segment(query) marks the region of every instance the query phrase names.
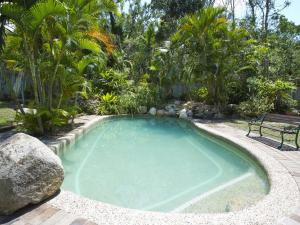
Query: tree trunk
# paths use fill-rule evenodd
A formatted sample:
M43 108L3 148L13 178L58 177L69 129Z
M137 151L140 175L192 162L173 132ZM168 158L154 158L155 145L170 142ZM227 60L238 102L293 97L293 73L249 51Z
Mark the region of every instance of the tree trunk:
M30 51L27 41L26 35L23 35L24 44L25 50L27 54L29 65L33 88L35 100L36 106L38 107L40 106L40 102L38 90L38 85L36 73L36 65L33 63L35 62L33 52ZM44 134L44 129L41 118L40 116L37 116L37 118L39 129L41 134Z
M255 4L254 0L248 0L248 3L250 7L251 14L251 18L250 23L252 27L255 27L256 23L256 19L255 8Z
M268 35L269 18L269 16L271 8L271 4L272 4L271 0L266 0L265 9L264 25L264 36L265 40L267 39Z
M53 88L56 76L58 71L59 65L61 61L62 56L64 52L64 48L62 48L61 51L60 55L58 57L55 67L54 71L50 80L49 90L47 91L49 91L48 96L48 106L49 110L52 110L53 106Z

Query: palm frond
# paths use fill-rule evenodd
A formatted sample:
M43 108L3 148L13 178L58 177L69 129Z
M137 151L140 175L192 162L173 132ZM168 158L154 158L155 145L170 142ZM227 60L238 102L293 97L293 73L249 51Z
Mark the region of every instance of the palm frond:
M115 13L117 15L121 14L118 12L118 8L116 4L113 0L103 0L101 1L100 2L100 6L102 9L102 11L111 12Z
M99 44L91 40L87 39L80 39L78 42L78 44L81 49L90 50L90 51L95 53L98 54L101 52L101 48L100 48Z
M78 69L78 74L82 75L84 71L87 67L88 66L93 63L94 63L95 59L93 58L84 58L80 60L76 65L77 71Z
M22 22L27 22L23 20L24 18L25 12L26 12L24 8L16 4L10 3L2 3L0 8L0 12L1 16L5 16L8 20L13 20L14 22L14 23L18 24Z
M87 34L88 36L93 38L101 42L105 45L107 52L111 54L116 47L113 43L113 42L109 34L106 32L102 30L102 31L97 28L92 28Z
M33 5L29 10L29 15L31 20L30 25L33 29L34 29L42 23L44 19L50 16L62 15L66 13L66 9L64 5L58 1L56 0L43 0L45 1L41 1Z

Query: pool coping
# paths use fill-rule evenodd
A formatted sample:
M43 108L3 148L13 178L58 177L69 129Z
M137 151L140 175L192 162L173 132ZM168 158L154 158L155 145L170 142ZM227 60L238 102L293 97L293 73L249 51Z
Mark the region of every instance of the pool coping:
M189 120L199 129L229 143L239 147L243 151L245 151L261 164L266 171L270 182L270 192L263 199L253 206L236 212L207 214L209 213L197 214L167 213L153 212L149 212L119 207L89 199L79 196L71 192L62 190L60 194L48 203L74 214L78 214L94 222L101 224L199 224L248 224L250 225L255 224L272 225L280 223L286 216L294 212L300 201L300 193L297 184L289 171L277 160L268 153L272 148L246 137L240 130L228 127L216 127L216 125L208 123L201 123L196 120ZM77 128L47 145L58 155L78 139L96 126L100 122L107 118L111 118L113 116L92 116L85 124Z

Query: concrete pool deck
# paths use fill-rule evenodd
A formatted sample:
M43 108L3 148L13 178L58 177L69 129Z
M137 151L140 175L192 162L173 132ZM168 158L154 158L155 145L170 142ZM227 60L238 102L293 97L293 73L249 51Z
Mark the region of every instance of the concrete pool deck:
M192 120L191 122L200 129L233 144L240 146L241 150L249 152L266 170L270 181L271 186L269 194L253 206L236 212L208 214L194 214L150 212L123 208L85 198L64 190L56 197L48 202L50 204L56 207L84 218L99 224L133 224L137 225L141 224L170 224L174 225L179 224L214 224L219 225L223 224L250 225L254 224L269 225L276 225L274 224L287 225L300 224L300 194L299 190L300 184L300 152L297 151L287 152L277 150L245 136L245 132L241 130L230 127L222 123L214 123ZM46 143L57 153L63 151L69 145L93 128L102 120L109 117L93 116L85 116L77 119L83 125L68 133L63 137L51 142Z

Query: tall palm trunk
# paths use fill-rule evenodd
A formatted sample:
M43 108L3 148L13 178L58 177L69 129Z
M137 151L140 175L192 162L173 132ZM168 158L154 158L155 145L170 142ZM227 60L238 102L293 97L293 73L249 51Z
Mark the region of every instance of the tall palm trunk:
M35 62L34 57L35 59L33 52L30 51L27 41L27 39L26 35L23 35L24 41L24 45L26 53L27 53L29 65L33 88L35 101L37 107L38 106L39 108L40 104L39 94L38 87L38 81L36 71L36 65L33 63ZM37 116L37 118L39 129L41 134L44 134L44 129L42 121L40 116Z
M57 74L60 63L65 50L64 46L61 50L61 52L56 62L54 71L50 80L49 90L48 95L48 106L49 110L52 110L53 106L53 92L54 84Z

